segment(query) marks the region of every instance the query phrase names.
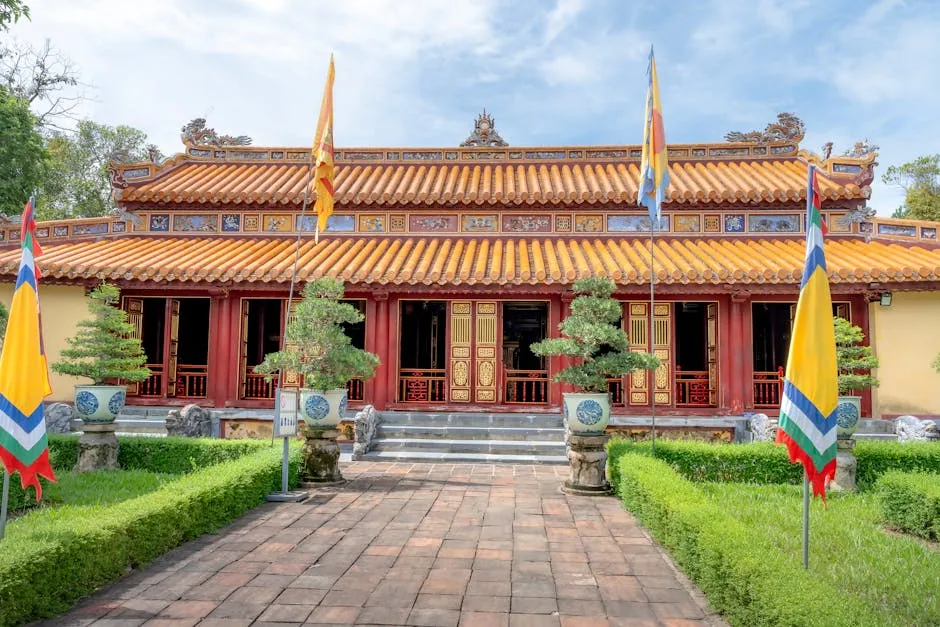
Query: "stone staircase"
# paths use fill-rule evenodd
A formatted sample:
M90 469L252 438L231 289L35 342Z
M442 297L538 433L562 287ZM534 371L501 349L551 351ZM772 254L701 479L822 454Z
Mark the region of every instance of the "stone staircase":
M438 412L379 412L380 422L372 449L363 459L372 461L524 463L567 464L562 417L557 414Z

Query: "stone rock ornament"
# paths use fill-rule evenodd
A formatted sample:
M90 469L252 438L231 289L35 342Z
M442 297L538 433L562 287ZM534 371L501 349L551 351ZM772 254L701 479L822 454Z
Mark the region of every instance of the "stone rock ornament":
M77 417L72 406L66 403L52 403L46 407L45 412L46 429L49 434L62 434L71 432L71 421Z
M933 421L923 420L911 415L905 415L896 419L895 424L895 429L898 437L898 441L903 443L925 441L929 439L937 437L937 429L936 425Z
M766 414L759 413L752 416L748 423L748 427L754 441L758 442L767 441L775 441L777 429L777 422L770 419Z
M366 405L362 410L356 413L354 424L354 440L352 458L354 460L362 459L365 454L369 452L374 445L373 443L380 420L377 413L372 405Z
M211 416L208 410L195 404L185 405L182 409L173 409L169 411L165 421L168 436L194 437L211 437Z

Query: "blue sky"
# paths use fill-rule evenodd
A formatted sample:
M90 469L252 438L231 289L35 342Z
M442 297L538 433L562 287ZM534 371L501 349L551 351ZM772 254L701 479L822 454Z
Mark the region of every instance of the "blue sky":
M486 106L506 141L515 145L637 143L641 140L646 58L651 42L656 47L667 140L671 143L719 141L727 131L761 129L781 111L794 111L809 127L802 147L814 150L833 140L837 154L864 137L881 146L878 173L870 205L888 215L900 201L901 191L879 183L885 167L940 150L940 2L904 0L810 2L803 0L709 0L678 2L636 2L624 0L342 0L338 2L275 0L164 0L155 3L120 0L30 0L33 21L14 25L9 36L41 45L45 37L75 61L92 97L81 113L101 122L139 126L167 153L180 151L179 128L193 117L204 117L220 132L251 135L256 145L304 145L311 142L329 54L336 54L335 135L338 146L397 145L455 146L467 136L476 114Z

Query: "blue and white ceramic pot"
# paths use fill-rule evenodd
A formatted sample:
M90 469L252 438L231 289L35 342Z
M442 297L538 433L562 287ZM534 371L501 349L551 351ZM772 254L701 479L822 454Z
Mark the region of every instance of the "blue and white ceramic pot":
M347 392L345 388L329 390L317 390L303 388L300 392L300 413L307 426L321 428L333 428L342 420L347 404Z
M599 435L604 433L609 421L611 404L610 395L606 393L564 393L564 409L567 420L568 431L575 435Z
M857 396L839 396L836 414L837 422L837 437L841 439L851 438L854 434L856 430L861 417L861 398Z
M126 397L126 386L104 385L76 385L74 400L76 413L84 422L93 423L112 423L125 405Z

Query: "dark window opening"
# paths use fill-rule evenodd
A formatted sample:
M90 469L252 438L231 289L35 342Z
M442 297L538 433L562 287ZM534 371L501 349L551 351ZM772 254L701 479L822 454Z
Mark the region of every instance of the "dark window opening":
M400 367L404 369L444 369L446 362L445 352L446 324L446 303L438 301L403 301L401 305L401 324Z

